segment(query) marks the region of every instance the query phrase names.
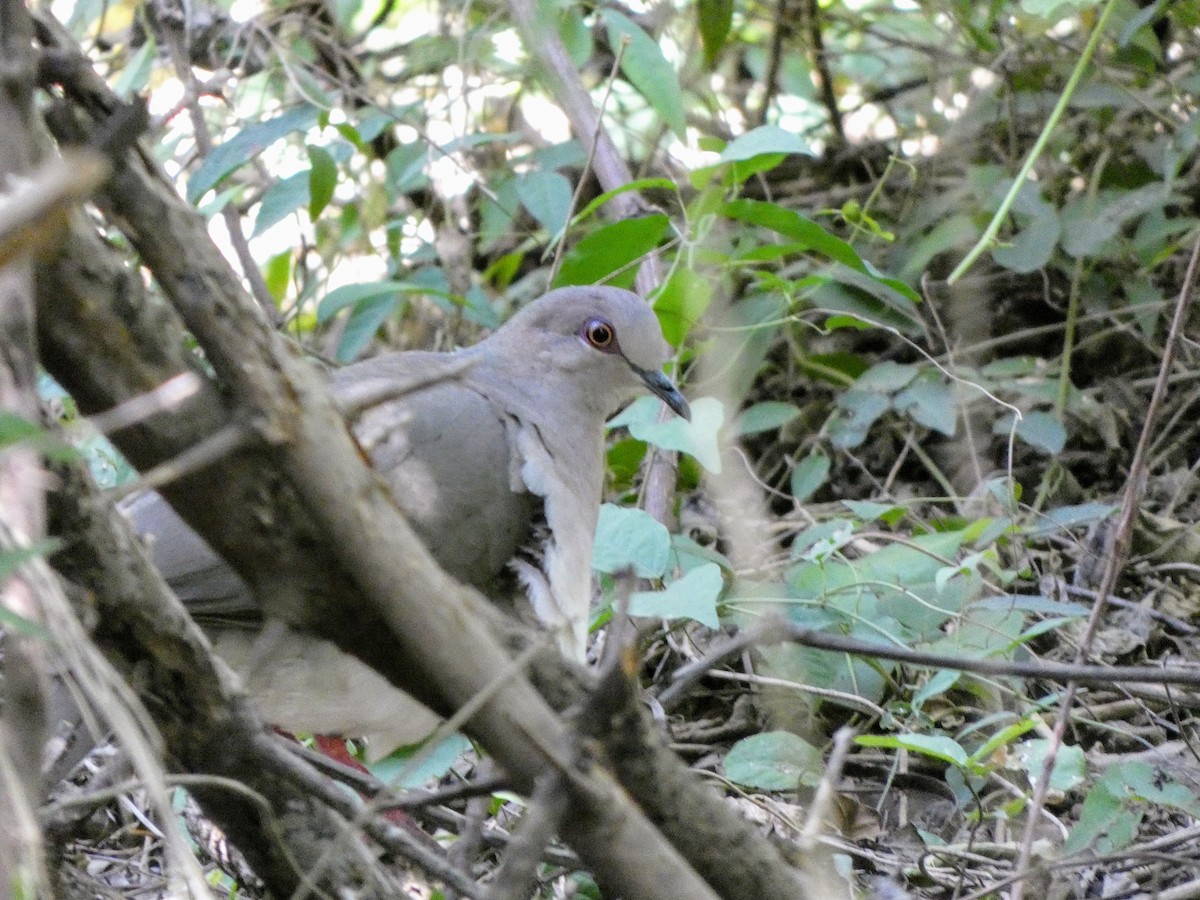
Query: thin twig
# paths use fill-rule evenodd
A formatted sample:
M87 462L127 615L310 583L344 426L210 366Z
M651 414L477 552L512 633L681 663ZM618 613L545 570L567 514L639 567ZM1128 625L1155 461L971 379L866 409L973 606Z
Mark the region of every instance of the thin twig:
M630 42L629 36L623 36L615 54L606 84L606 88L597 113L596 125L587 145L587 157L578 178L570 202L561 232L556 236L557 240L554 257L549 276L549 282L553 282L560 268L566 245L566 231L575 213L588 175L592 170L603 127L603 117L609 101L622 60Z
M1132 458L1121 509L1116 523L1097 592L1097 598L1080 640L1076 659L1083 660L1089 652L1100 622L1107 607L1106 598L1112 594L1128 555L1134 523L1145 488L1147 455L1151 446L1177 348L1182 339L1194 297L1200 258L1200 234L1197 234L1165 345L1158 375L1148 406L1141 433ZM1043 770L1035 785L1015 873L1023 878L1029 867L1036 830L1037 812L1045 805L1053 770L1071 712L1079 678L1071 678L1067 684L1054 725ZM1013 900L1021 900L1024 892L1023 880L1018 880L1014 887ZM1162 683L1193 683L1162 680Z

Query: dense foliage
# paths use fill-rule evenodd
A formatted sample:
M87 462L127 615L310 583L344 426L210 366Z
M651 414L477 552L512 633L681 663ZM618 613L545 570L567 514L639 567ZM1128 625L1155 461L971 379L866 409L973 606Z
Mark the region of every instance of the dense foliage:
M615 573L632 563L651 586L630 599L632 612L667 623L649 641L642 679L655 694L734 625L747 629L778 613L792 630L859 640L865 653L780 642L735 659L667 706L682 750L750 796L785 835L824 774L834 732L848 723L858 736L824 827L859 874L896 872L914 893L961 896L1027 871L1034 838L1053 846L1056 884L1075 884L1084 865L1099 897L1184 884L1192 873L1151 863L1135 877L1122 868L1160 834L1200 819L1200 776L1181 750L1194 732L1195 694L1154 685L1096 684L1064 696L1064 681L873 656L872 647L988 662L1178 663L1196 648L1197 365L1195 314L1168 337L1196 229L1200 178L1200 3L1183 2L886 0L649 4L357 2L133 4L81 0L52 7L118 93L147 98L154 122L147 146L239 264L258 301L310 353L343 363L387 347L444 349L469 342L550 285L608 283L648 287L694 410L693 422L659 422L655 404L638 402L614 422L609 457L613 506L603 508L596 553L610 619ZM681 453L668 528L634 506L645 497L644 463L651 449ZM595 134L572 133L572 99L544 36L558 39L602 121ZM1139 508L1129 559L1113 541L1122 504ZM633 174L619 187L603 174L602 133ZM1146 450L1134 463L1153 388L1168 386ZM1178 355L1170 372L1158 372L1169 341ZM1115 585L1104 573L1111 559L1124 564Z

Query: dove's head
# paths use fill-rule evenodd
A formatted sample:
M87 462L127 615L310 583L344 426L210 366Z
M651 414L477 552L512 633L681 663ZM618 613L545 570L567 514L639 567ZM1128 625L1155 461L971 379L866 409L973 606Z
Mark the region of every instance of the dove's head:
M504 344L508 354L524 354L529 364L542 367L545 372L577 381L581 390L574 393L594 399L608 414L646 387L678 414L690 420L690 408L682 395L661 369L672 355L653 310L639 296L627 290L605 286L573 286L553 290L519 311L489 340Z

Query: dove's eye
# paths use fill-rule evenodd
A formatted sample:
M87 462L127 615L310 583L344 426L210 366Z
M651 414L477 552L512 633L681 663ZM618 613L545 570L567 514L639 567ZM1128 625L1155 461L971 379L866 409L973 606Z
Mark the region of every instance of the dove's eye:
M589 319L584 325L581 331L581 337L591 346L603 352L613 352L617 346L615 330L610 323L602 319Z

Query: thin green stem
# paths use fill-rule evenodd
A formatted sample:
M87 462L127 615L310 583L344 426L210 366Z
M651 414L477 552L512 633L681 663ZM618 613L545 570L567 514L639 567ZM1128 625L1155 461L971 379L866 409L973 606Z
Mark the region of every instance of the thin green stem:
M1076 261L1072 274L1060 364L1060 375L1055 407L1055 411L1059 419L1065 422L1065 414L1070 394L1072 361L1080 312L1080 289L1084 271L1084 257L1080 256ZM1110 150L1106 148L1101 154L1093 170L1088 189L1089 202L1094 202L1097 194L1103 173L1110 155Z
M1002 224L1006 219L1021 187L1044 150L1052 133L1057 126L1094 55L1109 19L1117 4L1117 0L1110 0L1105 6L1081 55L1059 99L1003 201L981 237L947 279L948 284L954 284L968 271L982 253L991 246Z

